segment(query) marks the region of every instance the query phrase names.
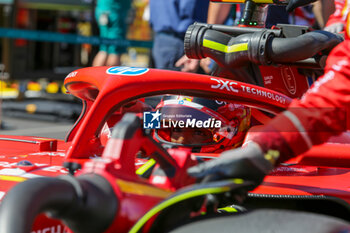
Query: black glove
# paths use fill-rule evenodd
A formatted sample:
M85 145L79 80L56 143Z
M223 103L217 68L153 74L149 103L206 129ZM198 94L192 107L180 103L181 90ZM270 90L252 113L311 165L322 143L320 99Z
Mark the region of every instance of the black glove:
M222 153L220 157L207 162L204 162L196 166L192 167L188 169L188 174L194 177L198 178L202 178L208 175L214 175L214 179L236 178L240 178L255 182L256 186L260 184L265 176L273 169L275 161L278 159L279 155L278 151L270 151L265 155L258 144L251 141L246 147L241 148L227 151Z
M288 4L286 8L287 11L290 12L297 8L298 7L305 6L309 4L318 1L316 0L289 0Z

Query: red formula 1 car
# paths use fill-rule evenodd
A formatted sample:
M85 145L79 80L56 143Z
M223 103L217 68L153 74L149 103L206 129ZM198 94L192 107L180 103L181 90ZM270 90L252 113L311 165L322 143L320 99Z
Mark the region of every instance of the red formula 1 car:
M191 218L197 219L201 213L216 214L219 207L236 204L235 211L243 212L247 209L274 208L299 210L324 214L328 216L348 220L350 197L347 181L349 177L349 138L346 133L323 145L315 147L307 153L285 163L273 171L258 188L248 193L251 188L251 182L237 179L193 185L197 181L187 175L186 170L197 163L202 154L192 154L189 150L173 148L166 150L152 138L152 131L142 129L142 122L138 116L128 112L141 113L147 108L139 100L148 96L169 94L198 96L242 104L258 110L252 112L253 116L262 122L269 120L260 110L273 114L283 111L294 97L299 97L308 87L309 79L299 73L298 67L315 68L315 61L322 65L323 51L333 47L342 40L334 35L307 31L304 27L291 28L284 25L272 30L254 28L196 24L189 28L185 42L186 55L193 58L212 57L220 67L212 76L142 68L122 67L98 67L81 69L71 73L65 78L65 85L69 93L81 99L84 105L82 114L64 141L33 137L1 136L0 190L4 198L0 208L0 233L42 232L163 232ZM140 164L147 165L150 160L140 159L135 156L139 151L157 163L146 178L135 173ZM313 55L303 49L292 47L302 40L309 41L310 37L315 39L303 46L313 46ZM113 127L113 132L107 141L105 130ZM217 157L221 154L206 154L205 157ZM289 216L287 212L272 212L275 216L284 213ZM326 218L318 216L312 219L321 220ZM299 214L307 220L309 215ZM303 60L312 56L312 61ZM284 66L269 66L279 63ZM256 226L255 231L259 231L260 226Z
M287 107L291 99L283 94L261 87L227 79L203 75L141 68L119 67L97 67L78 70L69 74L65 80L65 84L70 93L82 99L85 107L81 116L67 137L66 142L49 139L30 137L1 136L3 166L0 172L1 190L4 194L12 187L1 206L0 223L0 232L29 232L34 221L33 232L63 232L63 226L59 221L47 219L43 214L33 221L39 213L46 212L52 217L59 218L74 232L119 232L156 231L165 227L161 223L167 215L172 204L186 205L185 213L199 207L188 203L202 203L203 195L210 193L217 193L221 204L235 203L235 197L227 201L227 193L241 194L249 189L250 183L239 180L204 184L183 190L182 188L196 182L185 173L187 168L196 164L198 160L188 150L176 149L164 150L151 136L149 132L143 130L138 116L126 114L121 120L121 109L125 104L150 95L159 94L182 94L192 96L201 96L239 103L273 113L278 113ZM347 219L349 197L347 181L348 171L349 145L345 144L327 144L316 147L309 152L279 167L268 177L262 185L249 194L244 205L250 208L272 207L287 208L318 212ZM163 173L152 173L148 180L135 174L135 164L145 161L135 159L135 155L140 149L158 163ZM111 137L106 145L101 133L105 124L112 126L116 123ZM65 175L69 172L75 176Z
M101 157L103 152L108 154L105 148L105 138L102 130L105 124L111 127L120 120L122 115L116 113L124 104L140 98L156 94L171 94L204 95L208 97L252 105L274 113L284 110L288 105L290 98L282 94L261 87L220 78L202 75L141 68L117 67L99 67L97 68L86 68L70 73L65 80L65 85L70 93L82 99L84 104L84 109L81 116L67 136L66 143L60 140L31 137L1 136L2 159L1 179L2 183L1 190L4 194L13 186L19 182L35 177L49 177L67 174L81 168L87 161L90 167L91 162ZM144 140L134 136L123 143L122 157L133 162L121 160L121 171L135 175L135 154L141 147L150 154L154 150L160 150L159 146L150 144L140 145ZM180 165L186 167L180 168L179 177L172 178L170 183L166 178L162 183L158 181L157 186L165 188L169 191L174 191L179 188L194 182L194 179L184 179L187 167L193 165L195 161ZM53 225L46 220L38 220L39 228L34 224L33 232L38 232L49 227L57 231L64 230L57 222ZM256 90L260 95L245 91L246 89ZM159 196L155 202L150 202L148 208L159 201ZM139 178L134 177L135 181L140 182ZM145 213L141 211L138 218ZM177 152L180 156L185 152ZM128 156L134 152L134 156ZM126 225L130 227L131 223Z

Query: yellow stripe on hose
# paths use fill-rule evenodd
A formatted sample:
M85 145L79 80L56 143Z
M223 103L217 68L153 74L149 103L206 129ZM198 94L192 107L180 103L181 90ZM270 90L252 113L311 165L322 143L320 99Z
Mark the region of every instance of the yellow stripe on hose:
M216 50L222 52L226 53L230 53L244 51L248 50L248 43L241 43L228 46L217 42L204 39L203 42L203 46L208 48Z

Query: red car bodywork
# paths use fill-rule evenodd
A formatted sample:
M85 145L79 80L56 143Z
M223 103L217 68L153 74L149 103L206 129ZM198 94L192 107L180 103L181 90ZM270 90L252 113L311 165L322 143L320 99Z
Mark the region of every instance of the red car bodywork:
M218 77L188 73L140 68L142 72L138 73L138 68L125 68L136 71L136 75L122 73L116 74L106 72L114 67L96 67L81 69L71 73L65 78L65 85L69 93L83 100L84 108L80 117L66 137L66 141L34 137L6 136L0 135L1 156L0 161L0 192L2 198L13 185L30 178L40 176L56 176L69 173L62 165L64 161L83 165L82 172L98 172L113 183L117 182L122 188L114 191L125 200L113 225L124 222L123 229L119 232L125 232L149 209L178 188L189 183L178 181L177 185L167 181L150 184L133 182L136 176L134 164L142 161L119 161L119 157L113 157L113 147L123 143L126 148L131 148L135 145L135 141L110 143L107 149L101 139L101 130L107 121L126 103L141 98L153 95L170 94L197 95L221 100L232 101L273 113L277 113L285 109L291 101L290 97L270 89L276 89L293 97L299 97L308 88L306 79L296 74L296 70L273 69L270 74L267 69L261 69L266 85L269 89ZM350 197L348 181L350 177L350 146L346 132L344 134L331 140L338 143L329 143L315 147L311 151L292 160L274 170L271 175L267 176L264 183L252 192L256 194L300 196L324 196L337 197L350 204ZM110 154L109 159L118 161L122 164L129 164L123 172L132 178L129 185L105 172L106 167L92 168L91 158L99 157L103 154ZM56 232L63 231L63 227L55 220L49 220L43 216L39 216L33 227L33 232ZM131 187L131 185L160 195L142 197ZM192 163L183 161L182 166L182 173ZM173 156L181 156L181 152L173 151ZM220 154L207 154L204 156L215 157ZM284 80L280 80L280 72L284 73ZM130 196L125 196L126 189Z

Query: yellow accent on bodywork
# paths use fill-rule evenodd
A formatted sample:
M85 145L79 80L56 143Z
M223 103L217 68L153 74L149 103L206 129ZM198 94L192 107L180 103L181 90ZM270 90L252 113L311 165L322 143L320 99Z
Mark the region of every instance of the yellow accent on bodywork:
M214 194L228 192L231 188L227 186L222 186L224 187L216 187L204 188L186 192L175 196L169 199L165 200L161 203L156 206L146 213L132 228L129 232L130 233L136 233L140 231L144 224L156 214L157 214L164 209L172 205L187 199L208 194ZM231 181L235 184L241 184L245 181L244 180L239 178L231 179Z
M10 181L17 182L22 182L28 179L23 177L12 176L0 175L0 180Z
M226 53L230 53L244 51L248 50L248 43L240 43L228 46L217 42L204 39L203 42L203 46L208 48L216 50L222 52Z
M156 206L145 214L133 227L129 232L130 233L135 233L139 232L139 231L148 220L161 211L166 208L178 202L191 198L198 196L200 196L211 193L212 194L226 192L230 190L230 188L228 187L221 187L217 188L205 188L188 192L175 196L163 202Z
M116 180L116 182L118 185L121 191L126 193L145 196L149 196L162 198L166 198L172 194L172 192L157 188L149 186L150 185L145 185L138 183L125 181L123 180Z
M280 152L276 150L268 150L266 154L265 153L264 158L270 162L271 164L275 164L276 161L279 157L280 156Z
M153 166L157 163L156 162L154 159L151 159L148 161L139 168L137 169L136 174L138 175L142 175L147 171Z
M230 206L226 207L220 208L217 209L223 211L224 211L228 213L232 213L237 212L239 211L237 209Z

